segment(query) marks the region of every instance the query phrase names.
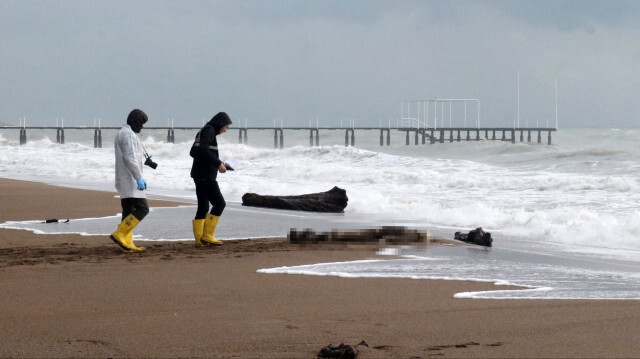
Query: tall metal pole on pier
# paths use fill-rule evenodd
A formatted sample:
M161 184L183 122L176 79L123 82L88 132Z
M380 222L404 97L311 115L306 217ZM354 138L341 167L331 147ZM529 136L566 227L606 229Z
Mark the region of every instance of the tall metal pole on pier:
M518 71L517 76L517 124L519 128L520 126L520 74Z
M467 101L464 101L464 127L467 127Z
M557 131L558 128L558 92L557 81L557 77L555 80L555 123L556 121L555 127Z

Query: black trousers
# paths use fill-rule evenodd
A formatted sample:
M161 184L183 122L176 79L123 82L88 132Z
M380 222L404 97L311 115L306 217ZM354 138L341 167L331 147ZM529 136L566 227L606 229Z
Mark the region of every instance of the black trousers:
M210 213L215 216L221 216L222 213L226 205L224 198L221 193L219 186L216 180L212 179L198 179L194 178L195 188L196 186L197 205L198 203L195 219L204 219L209 211L209 204L211 203L212 207Z
M121 199L122 213L122 219L123 221L129 214L133 214L140 222L149 212L149 207L146 198L125 198Z

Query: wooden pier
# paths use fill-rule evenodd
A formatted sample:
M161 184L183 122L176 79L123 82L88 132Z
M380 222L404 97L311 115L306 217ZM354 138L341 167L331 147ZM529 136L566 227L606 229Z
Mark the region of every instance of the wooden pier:
M238 143L248 144L249 131L273 131L274 137L274 148L284 148L284 131L309 131L309 146L320 146L320 131L345 131L345 146L355 146L356 131L380 131L380 146L391 145L391 131L405 132L405 143L408 147L412 141L414 145L426 144L451 143L455 142L488 140L509 142L513 143L520 142L532 142L532 133L536 138L536 143L542 143L543 133L547 138L547 144L552 145L551 133L558 130L554 128L548 128L526 127L522 128L490 127L475 128L463 127L420 128L402 127L269 127L231 127L230 130L238 130ZM95 148L102 148L102 130L118 130L122 127L93 127L77 126L73 127L41 126L0 126L0 130L19 130L20 145L27 143L27 130L35 129L56 130L56 143L65 144L65 130L82 130L93 131ZM167 130L167 143L175 143L175 130L191 130L195 132L201 129L201 127L145 127L145 130Z

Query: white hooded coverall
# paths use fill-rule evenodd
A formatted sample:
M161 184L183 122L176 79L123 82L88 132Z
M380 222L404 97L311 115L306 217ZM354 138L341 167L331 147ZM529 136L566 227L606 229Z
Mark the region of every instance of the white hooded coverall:
M138 135L133 131L129 125L124 125L117 134L114 141L116 162L115 165L115 186L119 194L121 199L128 198L146 198L145 192L137 189L137 179L142 178L144 158L144 152Z

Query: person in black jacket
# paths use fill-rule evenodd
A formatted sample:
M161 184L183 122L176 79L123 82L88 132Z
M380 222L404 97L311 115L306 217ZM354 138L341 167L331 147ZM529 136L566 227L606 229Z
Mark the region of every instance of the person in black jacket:
M215 239L214 233L221 215L226 205L224 198L221 193L217 180L217 172L224 173L228 170L225 165L219 158L218 145L216 136L226 132L232 122L229 116L224 112L219 112L199 131L190 153L193 159L191 174L195 184L198 205L193 225L193 230L196 246L207 244L219 245L223 243ZM210 202L212 206L208 214Z

